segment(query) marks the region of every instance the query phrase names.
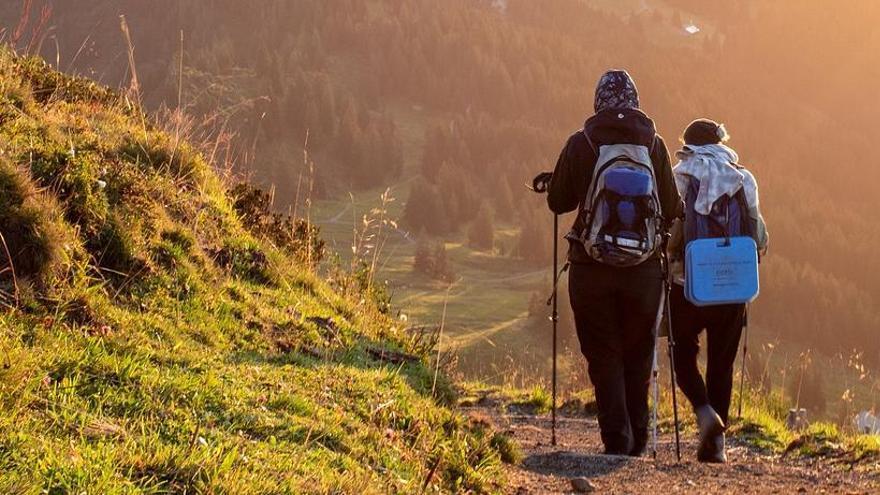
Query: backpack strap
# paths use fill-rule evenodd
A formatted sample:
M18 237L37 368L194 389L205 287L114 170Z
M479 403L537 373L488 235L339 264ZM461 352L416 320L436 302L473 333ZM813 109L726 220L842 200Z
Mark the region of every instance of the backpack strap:
M582 132L585 137L590 148L596 156L598 161L598 159L599 153L598 148L593 141L589 135L585 127Z
M741 226L742 232L744 232L757 241L757 234L752 227L751 221L749 215L749 207L745 192L745 188L741 187L731 199L739 204L741 220Z

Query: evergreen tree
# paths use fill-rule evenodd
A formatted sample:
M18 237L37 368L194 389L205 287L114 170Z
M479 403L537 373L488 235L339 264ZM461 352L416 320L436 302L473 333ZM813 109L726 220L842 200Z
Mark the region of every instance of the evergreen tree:
M433 261L430 247L427 241L427 237L424 233L424 228L419 236L416 247L413 268L415 272L427 275L431 275L433 271Z
M471 224L468 233L469 244L475 248L485 250L491 250L494 245L494 230L491 212L488 206L484 203L479 210L479 212L475 219Z
M423 180L416 180L410 192L401 221L408 228L413 231L423 229L434 236L447 233L449 225L443 208L443 204L436 189Z
M433 278L447 282L452 282L454 279L454 274L449 260L445 243L441 240L435 246L433 257Z

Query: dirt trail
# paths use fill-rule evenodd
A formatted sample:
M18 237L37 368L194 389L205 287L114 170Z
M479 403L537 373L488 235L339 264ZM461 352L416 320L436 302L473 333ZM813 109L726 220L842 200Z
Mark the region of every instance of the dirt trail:
M467 410L476 415L488 416L497 428L510 434L521 446L525 458L520 465L508 467L509 486L503 492L516 495L572 493L571 478L582 477L589 479L595 488L594 493L625 494L651 494L694 493L704 494L827 493L880 493L880 476L829 463L818 460L798 460L762 453L755 449L736 442L729 442L729 463L725 465L707 465L694 461L695 439L692 435L684 435L682 447L683 461L676 463L671 433L661 436L657 461L649 456L638 458L598 455L602 451L596 418L559 417L556 447L550 447L550 420L548 416L506 414L496 407L476 407Z

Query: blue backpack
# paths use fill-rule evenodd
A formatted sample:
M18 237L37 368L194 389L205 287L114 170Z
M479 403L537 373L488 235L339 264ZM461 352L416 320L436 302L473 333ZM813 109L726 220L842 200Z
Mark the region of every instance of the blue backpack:
M686 245L695 240L712 238L755 237L749 216L747 202L742 188L732 197L725 194L713 204L709 215L703 215L695 211L695 204L700 187L699 180L689 176L689 182L685 197L684 241Z
M753 301L757 296L759 291L757 247L744 192L742 188L732 196L725 195L714 202L708 215L699 214L694 207L700 187L699 181L691 176L685 195L684 243L685 247L685 297L696 306L708 306L728 304L741 304Z

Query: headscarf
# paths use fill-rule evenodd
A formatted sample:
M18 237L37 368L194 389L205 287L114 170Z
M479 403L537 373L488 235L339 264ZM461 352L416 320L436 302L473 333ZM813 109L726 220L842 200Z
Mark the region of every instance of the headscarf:
M608 70L601 78L597 84L594 107L596 113L610 109L618 110L623 109L639 109L639 103L638 92L634 82L628 73L624 70Z

